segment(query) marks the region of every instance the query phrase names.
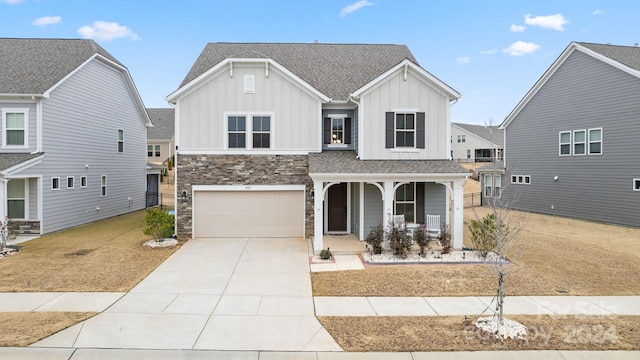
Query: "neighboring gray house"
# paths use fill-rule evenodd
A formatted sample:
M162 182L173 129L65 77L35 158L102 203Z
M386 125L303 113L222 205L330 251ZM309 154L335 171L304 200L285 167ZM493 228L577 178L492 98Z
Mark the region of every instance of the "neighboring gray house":
M498 160L502 160L504 138L503 131L497 126L476 125L459 123L452 123L451 137L452 147L452 158L462 163L471 162L488 162Z
M517 105L501 126L505 130L506 172L502 181L502 196L517 198L512 207L536 212L632 226L640 226L640 47L572 42Z
M145 204L146 168L146 127L151 125L143 104L126 67L92 40L60 39L30 39L0 38L0 108L1 116L0 171L0 219L6 216L19 225L20 232L43 234L144 208Z
M177 205L176 230L179 237L313 237L314 250L323 249L323 234L354 234L362 240L373 224L389 224L394 214L403 215L408 223L423 223L426 214L440 215L441 222L450 225L454 247L463 247L463 184L469 172L450 158L450 105L460 97L457 92L421 67L405 45L356 44L208 43L178 89L166 98L176 106Z
M148 108L146 109L153 126L147 129L147 161L156 164L166 164L169 159L173 156L175 149L175 109L171 108Z

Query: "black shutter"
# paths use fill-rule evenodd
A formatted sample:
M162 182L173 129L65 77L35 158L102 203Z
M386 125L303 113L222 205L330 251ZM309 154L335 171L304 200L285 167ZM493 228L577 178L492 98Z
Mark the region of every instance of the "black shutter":
M324 140L324 144L330 144L331 142L331 119L329 118L324 118L323 125Z
M425 224L425 183L419 181L416 185L416 223L419 224Z
M385 125L385 131L386 143L385 148L394 148L394 113L392 112L386 112Z
M416 147L420 149L425 149L425 113L423 112L419 112L417 113L416 130Z
M351 118L345 118L344 121L344 143L347 144L351 144L352 142L352 129L351 125L352 123Z

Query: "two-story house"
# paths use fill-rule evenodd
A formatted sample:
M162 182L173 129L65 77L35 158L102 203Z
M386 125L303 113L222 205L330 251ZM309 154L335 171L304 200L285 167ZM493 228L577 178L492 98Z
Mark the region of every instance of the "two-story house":
M405 45L293 43L208 43L178 89L166 98L176 109L177 199L176 233L180 237L313 237L314 250L323 249L323 234L355 234L363 240L371 227L379 223L389 224L394 214L402 214L407 223L423 223L426 214L440 215L442 223L450 225L455 248L462 246L463 216L463 184L469 172L450 159L450 105L461 96L456 91L421 67Z
M30 39L0 38L0 89L1 135L0 142L0 218L7 216L19 226L19 232L44 234L144 208L145 204L146 170L146 128L151 125L143 104L127 68L92 40L52 39Z
M147 108L147 112L154 126L147 129L147 162L154 164L167 164L174 154L175 148L175 109L171 108Z
M490 126L459 123L452 123L452 135L451 139L452 145L452 158L462 163L487 162L502 160L503 154L503 144L504 138L503 131L497 126Z
M505 173L502 181L502 191L496 194L514 200L512 208L542 213L640 227L640 101L640 48L636 46L622 46L577 42L571 42L519 103L501 125L505 132ZM491 177L489 173L483 188L493 196L497 193L491 189Z

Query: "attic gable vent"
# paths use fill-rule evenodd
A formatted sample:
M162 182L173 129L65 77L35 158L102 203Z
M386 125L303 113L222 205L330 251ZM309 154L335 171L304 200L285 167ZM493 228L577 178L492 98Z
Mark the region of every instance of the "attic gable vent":
M251 94L255 93L255 75L245 75L244 78L244 93L247 94Z

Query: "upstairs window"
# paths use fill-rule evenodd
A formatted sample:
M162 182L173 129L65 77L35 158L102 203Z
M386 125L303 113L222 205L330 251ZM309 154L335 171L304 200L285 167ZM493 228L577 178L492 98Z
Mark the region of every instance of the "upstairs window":
M15 109L17 110L4 111L2 112L3 116L4 134L3 132L4 141L3 142L4 146L15 147L25 147L26 142L28 111L27 109Z
M385 148L397 148L399 152L405 149L424 149L426 140L425 133L425 112L419 112L411 113L409 112L387 112L385 118Z
M415 147L415 114L396 114L395 119L395 143L396 147Z
M457 142L460 143L465 143L465 136L464 134L460 134L458 135L457 136Z
M252 116L253 134L253 140L252 145L254 149L261 148L270 149L270 125L271 121L269 116Z
M155 157L160 157L161 155L161 150L160 152L161 147L160 145L156 145L154 146L155 152Z
M153 157L153 145L148 145L147 148L147 156L149 157Z
M323 143L331 147L343 147L343 148L352 143L351 139L352 123L351 118L347 117L347 114L331 114L323 120Z
M577 130L573 132L573 141L574 147L573 145L574 150L573 154L576 155L585 155L586 153L586 131L584 130Z
M596 129L589 129L588 142L589 140L589 154L602 154L602 130L603 129L600 128Z
M119 129L117 135L117 152L122 153L123 153L124 149L124 130L120 129Z
M228 148L246 148L246 116L228 116Z
M571 154L571 132L565 131L567 132L560 132L559 137L560 148L559 151L559 155L564 156L572 155Z

